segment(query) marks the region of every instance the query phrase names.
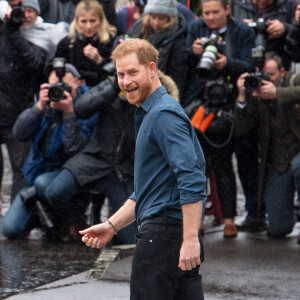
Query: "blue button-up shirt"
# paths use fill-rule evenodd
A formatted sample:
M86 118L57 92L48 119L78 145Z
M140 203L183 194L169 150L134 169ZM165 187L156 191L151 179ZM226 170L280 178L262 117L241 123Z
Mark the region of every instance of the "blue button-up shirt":
M166 215L178 219L182 219L181 204L194 203L200 201L206 201L206 192L205 159L200 145L193 127L188 117L181 106L168 94L164 86L161 86L153 92L137 110L135 116L135 124L137 136L136 142L134 176L135 174L134 188L134 192L129 198L136 201L136 216L138 223L149 217Z

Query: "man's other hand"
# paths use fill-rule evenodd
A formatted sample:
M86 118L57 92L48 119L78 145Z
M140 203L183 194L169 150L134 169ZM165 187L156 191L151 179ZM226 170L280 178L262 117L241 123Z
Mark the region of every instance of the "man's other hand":
M184 271L191 270L201 264L200 255L200 243L198 238L196 238L192 240L183 241L180 252L179 262L178 267L182 270Z
M276 99L276 86L270 81L262 80L262 84L260 88L252 93L253 96L258 97L264 100Z

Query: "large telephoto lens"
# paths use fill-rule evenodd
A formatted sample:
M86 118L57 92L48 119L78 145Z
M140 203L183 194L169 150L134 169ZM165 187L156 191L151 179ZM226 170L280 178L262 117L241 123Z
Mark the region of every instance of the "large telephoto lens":
M212 45L208 45L205 49L203 53L200 61L196 68L199 75L204 75L213 68L214 63L217 57L218 50L216 46Z

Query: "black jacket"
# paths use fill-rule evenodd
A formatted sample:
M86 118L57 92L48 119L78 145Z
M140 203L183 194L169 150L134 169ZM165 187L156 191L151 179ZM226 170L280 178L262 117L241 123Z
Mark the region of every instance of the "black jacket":
M5 128L11 128L20 113L25 109L33 105L34 92L36 91L39 84L39 77L42 73L47 54L46 51L39 47L26 41L21 35L19 30L8 25L6 26L2 23L0 34L0 49L1 53L0 58L0 127Z
M78 35L78 37L72 44L69 37L65 37L58 45L55 57L64 57L68 63L72 64L77 68L81 75L81 79L85 79L88 86L90 87L94 86L106 78L107 74L103 71L103 67L109 60L112 49L113 39L112 39L106 44L100 43L96 35L90 39L85 39L82 35ZM83 48L89 44L97 48L99 52L103 59L101 63L97 64L88 58L83 54Z
M134 123L133 118L136 107L130 104L125 100L120 99L115 92L112 83L107 79L96 86L87 93L78 99L74 107L77 117L84 119L89 117L97 111L99 112L99 119L87 144L84 149L67 161L63 166L72 172L80 186L94 189L97 188L97 181L113 172L115 172L120 180L126 183L130 194L133 188L133 169L135 142Z

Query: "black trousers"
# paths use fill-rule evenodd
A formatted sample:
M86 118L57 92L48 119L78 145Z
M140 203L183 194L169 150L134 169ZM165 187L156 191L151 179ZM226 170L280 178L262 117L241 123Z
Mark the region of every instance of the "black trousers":
M137 235L136 246L133 259L130 288L131 294L130 300L199 300L204 299L202 285L202 278L199 272L199 266L189 271L183 271L178 267L180 250L182 242L182 224L168 224L168 218L166 222L161 224L153 224L149 223L141 226ZM204 261L202 237L199 236L201 247L201 261Z

